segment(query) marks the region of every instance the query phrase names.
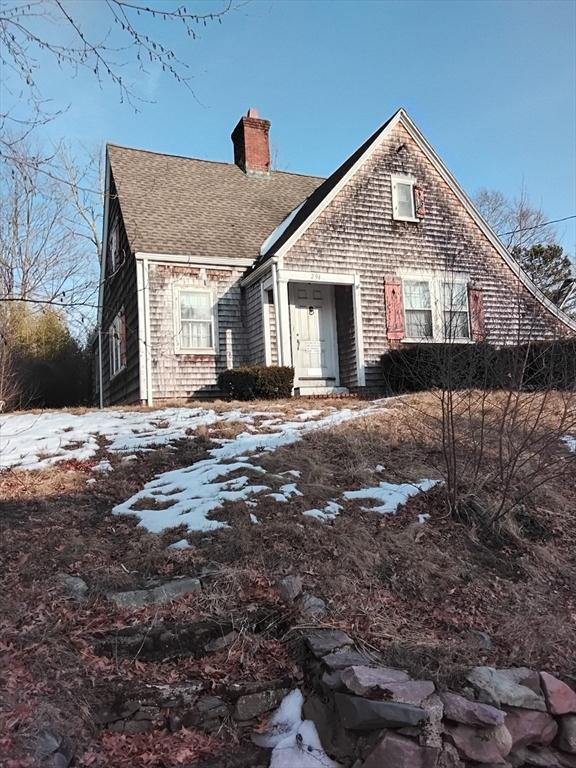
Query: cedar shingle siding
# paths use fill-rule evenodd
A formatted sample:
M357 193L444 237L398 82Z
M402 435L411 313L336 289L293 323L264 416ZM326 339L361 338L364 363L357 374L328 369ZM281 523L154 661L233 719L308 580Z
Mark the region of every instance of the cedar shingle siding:
M122 211L114 182L113 176L110 181L109 216L109 223L119 220L119 263L113 273L109 253L104 276L102 319L101 327L102 339L102 362L103 400L105 404L138 402L140 398L139 391L139 342L137 297L136 284L136 266L134 256L131 252L123 221ZM127 366L110 380L110 339L109 330L111 323L123 307L125 314Z
M399 124L283 258L286 269L350 273L360 274L367 387L381 386L380 359L388 348L383 296L385 276L407 269L430 271L461 271L469 274L474 284L483 289L487 340L494 344L508 344L529 336L533 338L552 338L568 331L520 283L404 128ZM396 221L392 217L391 173L413 175L426 192L426 216L418 223Z
M193 268L179 265L151 264L149 274L151 347L153 400L187 399L197 396L208 397L217 395L216 380L218 373L227 368L227 356L232 352L232 365L237 366L244 362L246 337L241 312L240 281L243 271L236 269ZM216 334L217 342L216 354L191 354L177 352L177 340L178 326L176 292L177 287L211 289L217 302ZM227 344L227 330L231 342Z
M109 223L119 216L122 263L113 276L107 269L102 297L104 403L135 402L149 394L146 370L150 367L153 402L217 396L217 374L231 365L278 363L277 312L270 283L271 269L261 266L262 277L244 282L248 265L264 265L313 213L318 216L281 257L277 270L345 274L359 280L366 384L371 389L381 386L381 356L393 345L402 345L402 331L387 334L384 294L385 280L401 289L402 271L466 275L476 301L474 336L498 345L575 333L570 324L556 317L518 278L407 129L408 122L391 118L327 180L278 172L256 176L245 173L236 166L108 146ZM179 353L178 288L208 288L217 300L215 325L216 347L213 353ZM354 390L359 384L354 316L354 285L334 286L340 384ZM417 223L393 219L391 175L411 175L417 182L421 217ZM126 311L127 365L118 375L109 380L109 347L106 332L121 306ZM381 142L321 213L319 207L376 140ZM296 207L301 206L289 226L263 257L259 247ZM289 326L289 318L284 317L282 335ZM476 328L482 313L485 327Z

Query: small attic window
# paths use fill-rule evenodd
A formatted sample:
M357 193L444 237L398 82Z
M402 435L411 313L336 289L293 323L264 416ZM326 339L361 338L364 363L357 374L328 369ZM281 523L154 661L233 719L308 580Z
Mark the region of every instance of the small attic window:
M416 215L414 189L416 185L416 181L413 177L407 176L393 175L391 180L392 186L393 219L397 220L415 222L419 221Z

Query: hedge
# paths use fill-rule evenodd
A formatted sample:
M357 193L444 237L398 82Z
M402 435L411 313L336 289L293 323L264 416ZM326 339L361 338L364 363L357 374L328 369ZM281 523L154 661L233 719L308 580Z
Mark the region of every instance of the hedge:
M294 376L294 371L293 367L267 366L254 366L226 370L218 375L218 387L226 397L242 400L287 398L291 396Z
M487 344L419 344L388 352L382 357L383 375L387 387L392 393L420 391L437 388L463 389L468 388L497 389L513 387L526 390L563 389L576 389L576 338L550 342L536 342L528 344L498 348Z

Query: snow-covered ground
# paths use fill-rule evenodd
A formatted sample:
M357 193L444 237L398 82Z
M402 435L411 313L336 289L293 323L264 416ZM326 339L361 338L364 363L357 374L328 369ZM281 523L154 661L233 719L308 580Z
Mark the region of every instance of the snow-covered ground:
M106 410L89 412L77 415L64 411L35 414L10 414L0 415L0 468L42 469L62 461L73 459L84 460L92 458L99 449L99 438L104 437L108 441L107 450L114 453L131 453L148 449L152 447L171 444L195 431L200 427L228 421L238 421L246 423L248 429L261 416L270 416L271 412L233 410L219 413L212 409L198 408L167 408L148 412Z
M184 524L192 531L212 530L226 525L207 516L228 501L247 500L270 489L257 480L265 472L258 462L262 456L283 446L296 442L311 431L326 428L380 412L386 408L385 401L380 401L363 408L334 410L327 415L318 417L322 411L308 412L316 418L305 419L301 413L296 420L271 424L268 419L269 433L242 433L232 440L223 441L220 446L210 451L210 458L199 461L190 466L163 473L145 485L143 489L113 510L114 514L132 514L138 516L142 525L154 533ZM277 500L287 501L301 493L294 482L283 484L279 492L269 493ZM293 475L290 470L284 475Z

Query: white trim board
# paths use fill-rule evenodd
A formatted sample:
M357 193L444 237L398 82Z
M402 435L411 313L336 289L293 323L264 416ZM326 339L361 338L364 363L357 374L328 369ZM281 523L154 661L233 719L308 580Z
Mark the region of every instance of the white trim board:
M180 254L165 254L137 251L134 256L138 260L146 259L150 262L159 263L169 263L186 264L190 266L210 266L236 268L243 270L253 265L254 259L227 257L216 257Z
M105 162L104 193L104 205L102 231L101 256L100 259L100 279L98 295L98 310L97 323L99 331L101 330L103 310L104 287L106 276L106 269L108 229L110 186L110 175L111 171L109 157L106 149Z
M275 253L273 258L282 260L284 256L335 198L349 181L373 154L400 122L446 183L513 273L533 296L567 327L576 331L576 322L550 301L532 281L508 252L492 229L477 210L451 173L437 154L409 117L402 107L395 114L386 126L374 139L364 153L288 239ZM265 261L255 272L248 276L246 280L254 276L267 262Z
M148 382L147 359L147 344L146 325L145 321L146 315L144 306L145 304L145 292L147 292L147 263L143 260L136 262L136 281L137 297L138 329L138 336L139 356L138 360L139 372L139 385L140 401L147 401L149 388Z

